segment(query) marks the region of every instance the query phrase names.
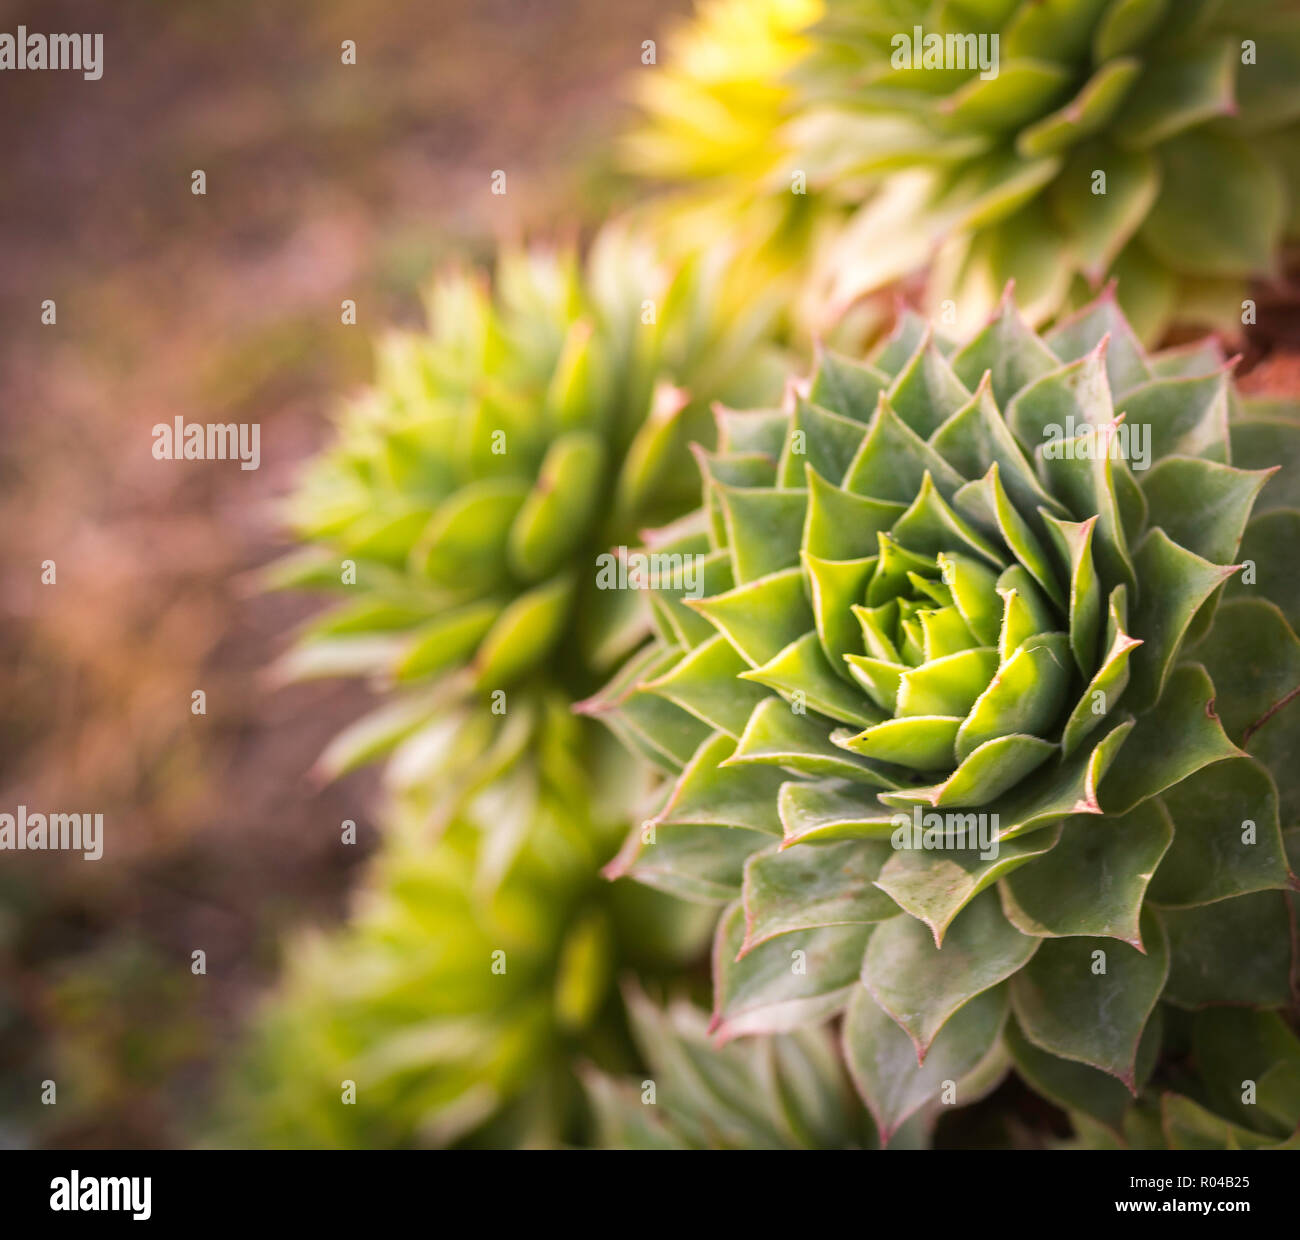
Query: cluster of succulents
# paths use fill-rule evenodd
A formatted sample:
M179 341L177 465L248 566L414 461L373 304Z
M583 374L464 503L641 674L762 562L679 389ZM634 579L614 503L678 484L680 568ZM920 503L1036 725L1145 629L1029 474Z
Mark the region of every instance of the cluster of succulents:
M349 924L298 944L258 1025L234 1108L245 1136L274 1145L598 1144L660 1148L873 1148L930 1145L953 1110L989 1098L1010 1075L1068 1115L1076 1147L1295 1148L1299 1132L1300 778L1289 756L1300 735L1300 597L1287 558L1300 529L1300 414L1244 401L1218 341L1152 350L1173 320L1236 325L1248 280L1277 273L1283 241L1300 233L1300 23L1274 0L710 0L640 70L641 119L623 146L637 174L673 187L594 240L590 253L506 251L491 282L457 271L434 285L430 330L385 341L374 386L350 407L288 507L303 551L271 569L274 585L326 589L345 600L305 629L283 674L366 676L383 699L322 757L327 774L386 760L385 837ZM784 352L810 326L833 326L860 296L920 272L939 327L908 310L863 359L820 344L808 379ZM998 73L927 64L924 34L997 37ZM599 563L628 546L660 571L610 590ZM923 63L897 64L900 36Z
M1300 237L1300 18L1288 0L988 0L827 0L799 6L771 1L738 8L702 5L696 23L680 36L668 83L644 82L645 128L633 153L654 153L653 171L687 185L687 203L713 199L760 236L806 247L795 262L818 289L820 309L837 315L854 297L927 270L929 307L951 301L961 330L973 330L993 308L1007 279L1016 278L1023 311L1036 323L1088 300L1110 276L1119 277L1121 302L1143 338L1156 338L1171 321L1239 328L1249 279L1276 274L1281 242ZM773 63L788 70L760 109L751 104ZM802 204L790 201L795 174L804 176ZM722 148L709 141L714 131L738 137ZM787 222L796 214L805 222L796 235Z

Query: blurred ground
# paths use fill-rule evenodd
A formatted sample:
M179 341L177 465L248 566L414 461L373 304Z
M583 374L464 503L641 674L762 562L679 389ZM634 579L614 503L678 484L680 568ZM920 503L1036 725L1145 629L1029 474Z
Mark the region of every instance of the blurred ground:
M224 3L201 0L136 0L112 5L0 3L0 30L104 31L104 75L95 83L71 73L7 73L0 77L0 324L0 538L0 807L104 812L105 859L92 863L58 854L4 854L0 869L0 1145L180 1145L203 1105L205 1087L289 925L339 917L349 880L371 839L368 780L317 790L304 775L329 735L359 711L360 690L330 683L270 693L261 676L307 609L299 599L248 597L241 576L280 550L271 503L324 432L331 404L368 375L370 332L416 316L417 288L435 263L453 252L487 256L493 235L570 230L599 216L612 190L606 139L617 123L618 77L638 67L641 41L684 4L636 0L446 0ZM230 462L155 462L150 428L180 414L193 421L260 422L262 467L253 473ZM343 818L361 824L357 849L337 844ZM358 301L359 326L339 324L341 299ZM44 1079L57 1081L57 1107L38 1105ZM190 975L191 950L207 951L207 976ZM357 65L340 64L341 40L357 41ZM495 168L509 176L504 198L488 192ZM189 712L194 689L207 693L206 717ZM207 196L190 193L192 170L206 172ZM42 561L56 561L57 585L41 585ZM57 324L40 324L45 298L57 303Z

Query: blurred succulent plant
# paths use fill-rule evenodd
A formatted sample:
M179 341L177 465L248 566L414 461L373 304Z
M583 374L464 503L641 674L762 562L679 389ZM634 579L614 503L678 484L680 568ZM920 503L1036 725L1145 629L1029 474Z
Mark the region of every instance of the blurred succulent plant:
M702 7L643 91L648 121L630 150L648 175L696 183L686 202L714 199L731 224L701 235L782 236L824 304L813 328L823 328L859 296L927 268L931 312L948 300L957 331L972 331L989 314L1008 278L1017 279L1023 312L1036 324L1086 300L1111 276L1119 277L1124 308L1142 338L1155 338L1173 321L1239 329L1247 281L1278 274L1282 243L1300 237L1300 19L1289 0L828 0L815 6ZM806 194L790 191L802 171ZM691 100L698 122L681 119Z
M395 827L386 835L348 924L330 933L307 934L289 947L282 981L257 1016L226 1095L218 1142L256 1147L387 1148L453 1145L548 1146L589 1137L574 1069L579 1060L592 1060L622 1071L633 1064L621 1013L610 984L614 968L636 968L651 976L677 968L698 949L700 922L682 903L623 884L611 887L596 875L602 854L575 807L545 799L546 827L532 831L504 876L489 893L475 887L482 836L463 822L452 823L434 848L419 833Z
M481 861L499 875L526 831L542 784L614 791L608 814L622 813L634 785L593 731L584 763L545 769L543 755L563 764L562 750L543 744L550 722L645 636L644 613L636 591L597 589L596 557L693 504L688 444L711 428L706 401L779 390L777 363L762 342L766 315L760 301L735 304L722 254L665 271L644 243L612 227L595 240L585 271L572 253L505 251L492 289L471 273L454 272L437 281L429 298L430 332L394 336L381 347L377 383L344 411L335 443L312 464L288 508L295 534L311 546L270 570L279 587L328 589L348 600L312 624L282 665L286 676L365 675L386 691L381 707L337 738L320 763L330 776L390 753L396 813L442 824L459 815L493 830Z
M676 775L661 814L634 832L611 871L722 908L714 949L714 1026L720 1036L785 1032L844 1012L843 1050L858 1087L886 1137L954 1080L958 1102L1010 1055L1030 1079L1057 1078L1075 1110L1091 1113L1148 1080L1159 1053L1163 1010L1233 1004L1271 1012L1291 1005L1294 949L1287 890L1295 886L1283 845L1300 829L1300 784L1292 755L1300 722L1300 609L1287 553L1298 524L1300 420L1246 417L1215 345L1147 355L1109 294L1044 337L1034 333L1009 299L976 337L958 348L909 315L865 364L824 351L812 378L780 412L720 412L719 452L702 454L705 507L652 548L696 568L698 591L666 587L653 595L658 638L584 708Z
M719 1047L709 1035L707 1015L681 999L661 1010L636 989L627 989L626 1004L636 1040L649 1070L644 1079L622 1080L593 1068L582 1074L596 1119L599 1142L607 1148L664 1149L795 1149L872 1148L875 1138L871 1123L853 1092L829 1031L816 1028Z
M799 100L789 75L812 51L807 32L823 13L823 0L701 0L692 18L678 21L656 61L634 74L632 92L639 116L621 142L623 164L631 174L663 184L670 196L647 202L642 220L668 252L691 254L719 239L741 237L747 257L746 272L758 287L782 286L786 303L798 297L808 257L827 236L822 199L792 192L796 162L784 134Z

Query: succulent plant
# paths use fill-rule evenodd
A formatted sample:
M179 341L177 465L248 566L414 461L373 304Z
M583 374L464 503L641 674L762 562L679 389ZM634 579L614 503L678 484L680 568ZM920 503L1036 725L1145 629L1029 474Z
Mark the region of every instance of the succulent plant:
M1016 278L1022 309L1036 322L1084 299L1111 275L1119 277L1122 303L1142 336L1157 336L1172 319L1239 327L1247 280L1277 274L1281 243L1300 234L1300 163L1294 158L1300 123L1300 20L1289 0L1087 0L881 3L876 0L829 0L820 57L808 73L835 100L837 117L824 133L835 180L885 173L879 192L848 227L833 261L841 299L932 261L931 296L954 301L962 330L982 320L1008 279ZM999 36L994 70L950 69L915 60L914 28L926 35Z
M1007 298L983 330L958 347L909 315L865 363L824 351L809 382L793 386L781 411L719 411L719 450L700 452L705 505L649 546L694 573L652 595L658 637L582 708L675 775L661 812L635 830L610 871L722 909L713 950L714 1030L719 1038L786 1032L842 1013L845 1060L884 1137L934 1099L963 1102L1009 1061L1058 1100L1106 1125L1157 1067L1163 1027L1184 1011L1235 1004L1270 1013L1292 1005L1294 880L1283 847L1300 829L1300 786L1292 754L1300 718L1300 610L1287 549L1297 529L1299 419L1251 416L1234 393L1230 366L1213 343L1147 355L1110 294L1041 337Z
M635 592L596 589L590 565L597 555L636 538L641 526L673 518L693 503L687 444L712 428L706 400L780 390L776 364L760 340L766 318L761 302L734 304L722 254L664 270L645 243L613 226L595 240L585 270L572 252L507 250L500 258L493 289L472 273L453 271L437 281L429 297L430 331L394 335L381 347L376 385L343 411L335 442L313 462L288 506L293 531L309 547L269 570L275 586L326 589L347 600L311 624L281 666L287 677L368 676L384 693L380 707L342 734L320 761L331 776L388 754L396 815L442 825L458 815L491 828L495 842L481 860L499 875L527 828L543 785L615 791L609 814L619 809L631 783L591 732L586 763L566 767L561 750L543 744L549 723L645 635L644 618Z
M569 807L550 804L546 829L533 829L500 881L488 892L477 883L483 836L464 822L453 822L432 848L420 832L395 824L387 832L346 924L330 932L307 932L289 945L280 982L256 1014L227 1085L214 1140L219 1144L279 1148L400 1148L457 1145L545 1146L590 1138L575 1067L590 1060L623 1072L634 1060L611 979L615 969L636 969L650 976L673 972L699 949L699 914L644 888L611 886L598 879L598 837Z
M950 300L958 332L973 331L991 310L1008 278L1017 280L1023 312L1036 324L1086 301L1112 276L1119 278L1124 308L1143 339L1156 339L1171 321L1239 329L1248 280L1278 274L1282 243L1300 237L1300 18L1287 0L826 0L820 20L809 29L804 11L785 58L756 53L752 36L720 48L718 11L706 5L645 89L647 122L632 151L652 177L672 172L692 196L725 206L735 229L785 237L823 301L822 327L862 294L927 269L931 313ZM717 83L747 85L785 67L786 73L749 114ZM681 118L685 99L703 103L693 124ZM763 29L760 18L735 18L732 30ZM797 172L806 177L806 194L790 192Z
M828 1029L814 1028L718 1047L708 1033L708 1015L680 998L663 1009L650 1002L638 988L628 986L625 1000L634 1034L649 1072L625 1080L589 1067L582 1076L596 1119L599 1143L607 1148L664 1149L788 1149L871 1148L875 1142L873 1129L850 1084Z
M822 0L701 0L692 16L675 24L653 63L641 67L632 77L636 119L621 141L622 164L633 175L665 186L669 192L647 201L640 222L666 252L692 254L723 238L742 238L747 272L757 288L782 287L785 303L798 296L808 258L827 238L828 220L822 198L791 192L795 158L783 135L799 100L791 74L813 49L807 32L823 14Z

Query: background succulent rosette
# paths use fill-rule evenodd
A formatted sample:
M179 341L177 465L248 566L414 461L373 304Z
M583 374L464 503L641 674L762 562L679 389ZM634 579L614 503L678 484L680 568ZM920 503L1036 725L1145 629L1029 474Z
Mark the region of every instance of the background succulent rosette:
M763 0L749 5L705 3L640 84L644 119L628 147L634 171L682 186L680 197L656 209L669 236L676 217L687 240L740 234L801 290L796 318L823 332L859 297L904 278L921 277L932 312L949 300L964 333L978 329L1009 278L1017 280L1021 309L1035 325L1085 302L1113 275L1127 314L1143 340L1157 340L1172 322L1238 329L1250 280L1279 275L1282 249L1300 235L1300 16L1288 0L826 0L815 3ZM963 38L961 63L945 40Z
M634 831L610 871L721 908L713 953L714 1029L719 1038L783 1032L841 1015L845 1060L884 1137L937 1102L972 1102L1015 1064L1027 1081L1115 1140L1154 1144L1178 1125L1130 1099L1153 1076L1173 1108L1202 1107L1223 1143L1232 1122L1262 1132L1256 1144L1284 1141L1300 1120L1294 1086L1299 1046L1277 1013L1294 1004L1294 885L1285 847L1300 838L1300 791L1289 755L1297 738L1297 595L1286 551L1296 528L1298 426L1278 410L1248 415L1214 344L1147 355L1109 294L1043 337L1034 333L1009 299L975 338L955 346L909 315L865 363L823 351L810 382L792 386L781 411L719 411L719 450L700 452L705 505L652 544L657 551L702 557L703 598L663 589L653 597L658 638L584 708L675 776L660 814ZM1253 1031L1262 1102L1240 1102L1241 1029ZM997 847L971 846L953 833L984 814Z

